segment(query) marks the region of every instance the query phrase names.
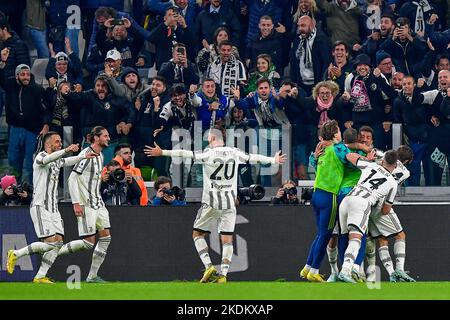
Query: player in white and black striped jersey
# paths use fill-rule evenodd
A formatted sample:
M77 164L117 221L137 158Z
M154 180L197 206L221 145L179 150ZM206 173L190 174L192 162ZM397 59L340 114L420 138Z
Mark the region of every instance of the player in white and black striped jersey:
M286 156L279 151L273 158L255 154L247 154L236 148L224 146L224 133L217 129L210 129L208 137L209 147L203 151L195 152L184 150L162 150L157 144L155 148L147 146L144 151L148 156L164 156L190 158L199 163L203 164L203 186L202 205L197 214L193 227L193 237L195 246L206 269L200 282L209 282L213 279L220 283L226 282L226 278L230 265L233 252L232 238L235 226L238 171L239 164L251 163L276 164L283 164L286 160ZM211 261L208 250L208 246L205 240L205 235L211 232L217 222L220 235L223 246L221 268L217 277L216 270Z
M58 252L63 244L64 230L61 216L58 207L58 186L60 169L65 166L72 166L84 159L93 157L90 155L81 155L72 157L62 158L69 153L78 151L80 146L73 144L62 150L62 142L61 138L57 132L48 132L43 138L43 150L38 152L34 160L33 167L33 179L34 187L33 198L30 209L30 213L37 236L42 242L35 242L23 248L16 250L10 250L8 253L8 272L12 273L14 270L15 261L22 256L38 253L43 254L40 268L33 281L36 283L52 283L52 280L46 277L47 273L57 256Z
M388 214L392 207L397 190L397 184L392 174L397 165L398 156L396 151L391 150L386 152L380 165L371 162L360 160L359 155L355 154L348 154L346 159L362 171L358 183L346 197L342 201L339 207L339 220L342 234L349 234L349 242L345 252L343 264L340 272L338 278L343 281L348 282L355 282L351 275L354 262L361 246L361 240L364 234L367 232L369 217L372 207L375 207L380 201L384 201L381 206L383 214ZM368 156L375 154L372 151Z
M91 267L86 282L95 282L99 283L106 282L97 275L99 269L104 260L111 240L109 214L101 197L100 189L101 179L101 174L103 167L103 159L102 150L108 146L110 139L108 131L100 125L93 128L88 136L88 141L92 144L87 148L83 149L79 154L85 154L92 153L96 155L94 158L81 161L73 169L68 181L70 194L75 214L77 218L79 235L81 239L72 241L64 245L57 255L64 255L94 248ZM97 244L94 249L95 239L97 232L99 237Z
M375 253L376 248L375 239L378 239L379 248L378 250L380 259L388 273L392 282L404 281L409 282L414 282L415 280L405 273L404 267L406 256L406 235L398 217L393 208L385 215L381 214L381 207L377 206L372 209L369 221L369 235L367 243L368 264L367 269L367 281L372 282L376 280L375 267L376 260ZM397 166L392 173L399 186L410 176L410 172L405 166L413 161L413 152L411 148L405 145L401 145L397 150L398 156ZM389 251L389 245L388 238L395 238L394 247L394 254L396 258L395 269Z

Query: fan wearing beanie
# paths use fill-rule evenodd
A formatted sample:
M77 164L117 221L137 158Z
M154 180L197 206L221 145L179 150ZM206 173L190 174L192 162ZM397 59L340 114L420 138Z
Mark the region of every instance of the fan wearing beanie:
M381 50L376 53L376 66L380 69L382 74L390 81L392 77L396 70L395 71L395 66L393 65L392 58L390 54L383 50Z

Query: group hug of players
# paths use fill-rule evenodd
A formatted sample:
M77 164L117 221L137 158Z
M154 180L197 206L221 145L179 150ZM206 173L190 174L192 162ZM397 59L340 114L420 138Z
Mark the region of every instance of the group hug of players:
M311 245L306 263L299 275L311 282L333 282L340 281L352 283L367 281L373 282L379 279L376 273L376 241L379 245L379 257L388 273L390 282L415 282L404 270L406 248L404 231L400 222L392 207L397 191L397 187L409 177L410 173L406 167L413 160L413 152L408 146L402 145L398 149L382 152L372 148L372 140L359 141L357 130L350 128L345 131L342 138L338 123L333 120L325 123L319 133L320 141L310 159L310 164L314 166L316 173L312 203L318 232ZM325 253L327 253L332 273L327 280L318 272ZM388 241L390 237L394 238L395 269L389 252ZM368 265L364 273L363 261L366 256ZM338 256L342 264L340 272L337 264Z

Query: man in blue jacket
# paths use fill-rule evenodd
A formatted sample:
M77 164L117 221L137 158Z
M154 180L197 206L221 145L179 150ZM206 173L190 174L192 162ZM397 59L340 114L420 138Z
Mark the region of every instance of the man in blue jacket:
M174 189L172 185L172 181L169 177L161 176L155 181L154 187L156 191L156 195L152 198L151 205L154 206L167 205L178 206L182 206L186 205L186 201L184 200L184 196L175 194ZM178 188L177 190L182 190Z
M217 93L216 85L213 79L208 78L203 81L201 90L197 93L195 93L190 90L190 98L193 104L197 109L198 120L202 121L202 130L205 131L211 127L211 120L215 110L215 122L220 121L226 117L228 110L234 106L234 101L219 93Z

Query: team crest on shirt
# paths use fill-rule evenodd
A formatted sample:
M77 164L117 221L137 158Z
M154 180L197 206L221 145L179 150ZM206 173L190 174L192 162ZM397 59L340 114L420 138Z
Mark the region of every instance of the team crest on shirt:
M372 91L376 91L377 90L377 86L376 83L372 83L371 85L371 89Z
M105 110L109 110L111 107L112 106L108 103L110 102L106 102L104 105Z

